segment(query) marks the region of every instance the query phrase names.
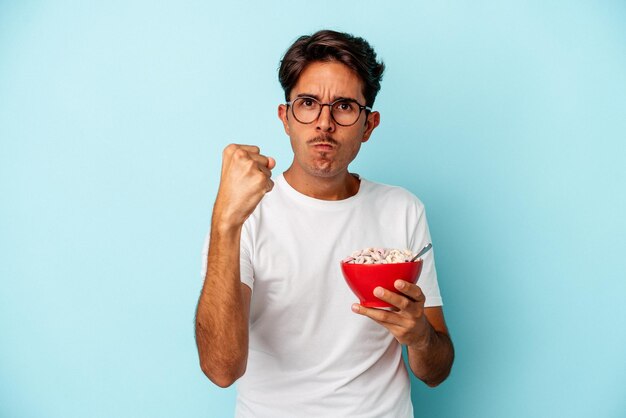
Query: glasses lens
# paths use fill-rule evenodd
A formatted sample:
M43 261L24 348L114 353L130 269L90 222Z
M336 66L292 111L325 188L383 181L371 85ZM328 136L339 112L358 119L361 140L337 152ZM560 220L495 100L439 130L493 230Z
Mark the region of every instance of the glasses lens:
M332 114L336 122L341 125L351 125L355 123L359 117L360 113L360 109L358 105L354 101L346 100L341 100L334 103L332 107Z
M295 117L299 122L304 123L310 123L317 119L320 112L320 104L312 98L299 98L294 100L292 105L293 113Z

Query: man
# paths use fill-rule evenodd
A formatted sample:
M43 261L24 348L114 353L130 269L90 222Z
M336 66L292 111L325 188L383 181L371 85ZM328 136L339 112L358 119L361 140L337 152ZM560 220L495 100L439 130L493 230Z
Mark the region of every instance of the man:
M224 388L238 380L237 417L413 417L408 374L402 358L401 344L407 345L409 367L416 376L430 386L436 386L448 376L455 355L443 316L432 251L424 257L423 270L417 285L398 280L395 284L399 294L376 288L375 296L397 307L391 311L361 307L342 278L339 263L346 255L366 247L408 248L416 252L431 241L422 203L405 189L374 183L348 171L348 166L380 122L379 112L371 111L385 65L376 61L376 55L366 40L330 30L299 38L287 51L281 63L279 77L287 102L278 106L278 115L290 140L295 158L286 172L270 180L275 163L255 146L231 144L224 149L220 184L213 210L210 235L205 247L205 279L196 314L196 338L202 371L216 384Z

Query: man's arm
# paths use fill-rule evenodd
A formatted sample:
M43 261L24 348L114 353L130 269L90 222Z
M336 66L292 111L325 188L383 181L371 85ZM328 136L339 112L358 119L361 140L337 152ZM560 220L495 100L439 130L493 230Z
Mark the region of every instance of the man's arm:
M447 330L441 307L424 308L425 297L418 285L401 280L397 280L394 287L402 294L397 294L379 287L374 290L374 296L397 307L397 311L388 311L364 307L355 303L352 308L354 312L371 318L389 330L399 343L406 345L409 359L409 365L414 375L431 387L436 386L445 380L450 372L454 358L454 349Z
M443 311L441 307L424 308L424 316L428 319L423 341L415 344L407 346L409 365L413 373L421 380L431 387L435 387L445 380L450 372L454 358L454 349L444 320Z
M271 170L275 165L274 160L260 154L258 148L253 146L229 145L224 151L220 186L213 210L206 276L197 307L195 325L196 340L201 368L210 380L221 387L229 386L245 373L248 353L248 325L251 289L240 281L240 243L243 224L247 218L254 210L264 195L272 189Z
M251 289L240 281L239 255L240 229L215 229L212 226L206 274L196 313L195 333L201 369L212 382L221 387L227 387L244 374L247 362L248 346L248 324Z

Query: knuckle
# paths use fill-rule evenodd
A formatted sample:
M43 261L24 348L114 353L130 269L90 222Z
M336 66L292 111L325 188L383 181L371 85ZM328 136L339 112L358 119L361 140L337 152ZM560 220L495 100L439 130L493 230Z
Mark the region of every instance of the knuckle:
M237 147L233 153L233 156L238 159L245 159L248 155L248 154L244 149Z
M226 146L223 151L223 155L232 155L238 147L236 144L232 144L232 143Z

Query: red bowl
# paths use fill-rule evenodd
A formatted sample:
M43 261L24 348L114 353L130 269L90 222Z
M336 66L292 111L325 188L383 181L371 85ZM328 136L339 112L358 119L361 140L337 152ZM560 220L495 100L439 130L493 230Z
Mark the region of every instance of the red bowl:
M341 268L344 278L351 289L359 299L362 306L376 308L391 308L392 306L373 295L374 290L378 285L393 292L399 293L394 286L394 282L399 279L415 284L417 281L421 272L423 263L422 259L413 262L382 264L354 264L341 262Z

